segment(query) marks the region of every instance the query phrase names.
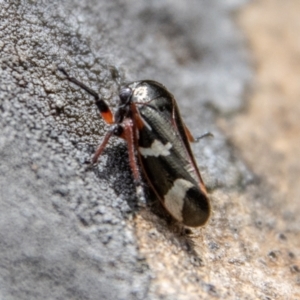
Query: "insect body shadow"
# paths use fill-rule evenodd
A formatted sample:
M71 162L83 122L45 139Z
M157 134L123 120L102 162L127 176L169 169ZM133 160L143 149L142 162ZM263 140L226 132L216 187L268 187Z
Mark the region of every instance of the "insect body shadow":
M111 188L113 189L117 196L121 195L130 208L133 215L141 215L146 222L150 222L152 227L164 235L167 235L177 245L189 256L193 265L198 266L202 266L203 262L199 255L195 250L194 243L194 237L191 230L175 220L165 209L153 191L149 188L144 180L143 186L147 201L146 206L141 209L140 206L139 200L136 195L135 184L129 164L128 152L125 144L117 144L119 145L107 147L104 151L102 157L106 159L101 169L96 166L93 169L99 179L104 179L110 183Z
M92 168L97 177L103 180L107 181L116 194L117 196L122 195L122 197L127 203L133 213L138 213L139 209L144 204L137 198L134 180L131 169L129 165L128 151L126 145L122 143L117 144L119 145L107 147L103 152L102 159L105 158L105 162L100 170L95 164ZM146 199L146 204L145 208L164 220L169 224L173 224L174 220L171 216L165 209L153 191L148 186L144 177L142 183Z
M106 148L103 153L102 159L106 158L101 169L96 165L92 167L98 178L105 180L118 196L122 195L124 200L128 205L133 212L137 211L138 204L138 200L136 196L135 184L133 179L131 170L129 165L129 161L128 157L127 148L125 144L119 144L116 146L111 146Z

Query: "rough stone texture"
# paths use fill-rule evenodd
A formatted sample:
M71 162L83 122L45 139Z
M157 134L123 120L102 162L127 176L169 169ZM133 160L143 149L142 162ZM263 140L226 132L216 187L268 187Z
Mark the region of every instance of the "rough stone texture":
M259 147L248 154L244 149L253 149L252 128L258 127L255 143L269 144L270 131L260 135L264 126L249 115L247 126L234 117L245 105L243 94L251 76L242 37L233 21L233 14L245 1L121 1L0 1L0 49L1 53L0 86L0 205L0 299L209 299L218 297L222 299L279 299L296 296L299 285L299 207L296 203L297 189L285 199L287 188L276 194L280 170L270 164L272 156L265 156L266 166L278 172L271 177L259 161ZM203 140L194 146L195 154L205 181L211 192L213 211L211 220L205 228L194 230L191 236L179 235L165 220L147 209L136 211L136 197L124 143L114 139L94 169L86 169L86 163L103 137L107 128L99 117L92 98L64 80L57 70L58 65L63 66L73 75L95 89L115 108L117 101L117 92L121 82L149 78L162 82L175 94L185 120L196 136L211 130L215 135L215 139ZM232 121L242 130L245 140L239 139L238 131L230 126ZM226 134L233 134L232 139L227 139L216 125L216 120ZM274 152L275 162L283 157ZM295 163L294 175L299 164Z

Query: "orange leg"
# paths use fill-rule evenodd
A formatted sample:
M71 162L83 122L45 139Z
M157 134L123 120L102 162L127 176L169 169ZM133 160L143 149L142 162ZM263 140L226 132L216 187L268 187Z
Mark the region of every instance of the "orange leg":
M104 139L100 145L97 149L92 159L92 162L93 164L96 163L99 157L102 153L106 146L110 138L114 133L113 127L112 130L111 130L105 135Z
M136 138L134 130L136 129L132 119L127 118L123 121L124 137L127 142L130 166L132 171L135 182L137 195L140 201L140 205L143 206L146 204L146 201L144 193L142 186L142 182L140 173L138 165L137 158L135 151L136 147Z
M134 125L132 120L128 118L124 120L123 124L124 132L124 136L128 146L129 161L131 169L133 173L134 178L137 183L140 183L141 179L140 177L138 165L136 156L135 151L135 141L133 129Z

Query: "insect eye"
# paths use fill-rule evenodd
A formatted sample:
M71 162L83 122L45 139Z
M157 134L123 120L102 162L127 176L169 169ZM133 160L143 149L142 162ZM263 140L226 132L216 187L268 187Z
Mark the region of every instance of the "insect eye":
M128 88L122 88L119 94L119 97L122 104L126 104L130 101L132 94L132 89Z

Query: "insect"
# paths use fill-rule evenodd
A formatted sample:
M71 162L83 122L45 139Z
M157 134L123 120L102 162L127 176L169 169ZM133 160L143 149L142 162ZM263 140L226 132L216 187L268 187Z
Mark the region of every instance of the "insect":
M181 118L175 99L171 93L160 83L149 80L135 81L121 88L119 95L120 103L114 115L105 101L101 99L96 92L69 75L63 68L59 68L69 81L80 87L94 97L97 106L104 121L111 125L102 143L96 151L92 159L92 163L96 163L111 137L116 136L122 138L127 142L130 165L135 182L138 197L144 201L141 177L141 171L147 182L165 208L175 220L187 226L197 227L205 224L210 214L210 205L206 189L195 161L190 145L195 140Z

